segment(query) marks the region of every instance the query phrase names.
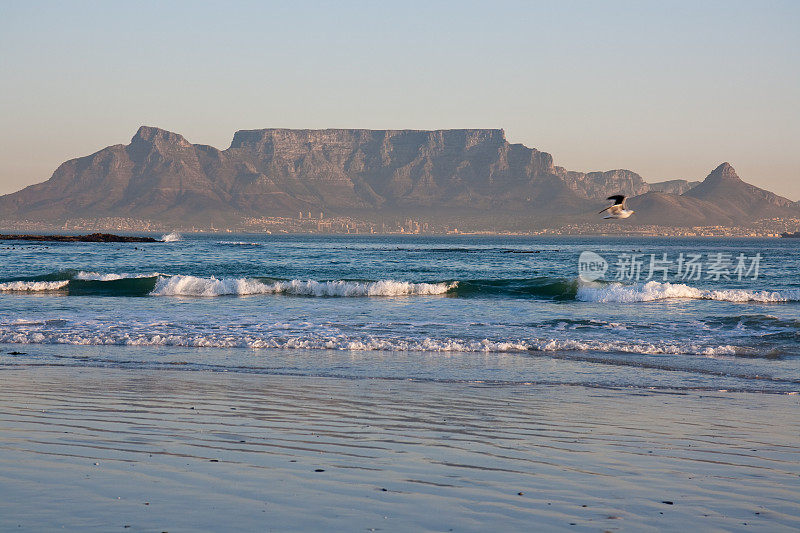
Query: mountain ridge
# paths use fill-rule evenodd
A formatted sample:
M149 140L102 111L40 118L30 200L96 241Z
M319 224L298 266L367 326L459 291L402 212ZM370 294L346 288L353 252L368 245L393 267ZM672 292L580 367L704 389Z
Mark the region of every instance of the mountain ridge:
M118 144L60 164L49 180L0 197L0 217L56 221L72 217L123 216L168 221L230 223L243 217L295 216L299 211L323 211L336 214L369 213L375 216L394 216L406 213L428 213L432 216L488 217L528 224L588 217L609 194L628 194L631 205L649 205L649 211L639 215L640 222L673 224L694 221L734 223L753 216L792 215L800 211L796 203L741 181L728 163L720 165L702 182L671 180L650 184L633 171L623 169L584 173L555 166L551 154L508 141L502 129L401 130L268 128L236 131L227 150L190 142L180 134L150 126L140 126L128 145ZM670 213L675 209L686 215L678 221Z

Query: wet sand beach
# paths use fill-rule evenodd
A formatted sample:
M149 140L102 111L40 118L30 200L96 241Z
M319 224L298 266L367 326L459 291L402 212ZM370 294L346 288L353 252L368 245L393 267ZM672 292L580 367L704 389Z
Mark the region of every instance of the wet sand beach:
M18 365L0 368L0 530L181 531L193 530L504 531L540 529L570 531L715 529L724 530L791 531L800 527L800 453L798 395L654 390L554 385L494 384L264 375L224 372Z

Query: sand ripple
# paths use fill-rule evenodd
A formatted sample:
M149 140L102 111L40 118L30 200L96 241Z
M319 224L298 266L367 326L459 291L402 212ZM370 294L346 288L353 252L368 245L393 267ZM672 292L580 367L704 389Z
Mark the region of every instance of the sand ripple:
M800 526L800 495L796 396L747 394L638 392L567 387L416 382L90 368L28 368L0 369L0 528L111 530L129 525L135 530L225 529L260 530L267 524L274 529L403 530L528 530L532 524L551 529L626 527L630 529L745 528L744 524L773 532Z

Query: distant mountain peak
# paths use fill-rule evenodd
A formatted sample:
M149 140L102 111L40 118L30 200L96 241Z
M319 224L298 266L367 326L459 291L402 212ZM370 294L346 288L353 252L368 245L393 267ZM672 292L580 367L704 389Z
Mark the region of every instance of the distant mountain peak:
M717 167L707 176L705 181L711 183L724 181L726 180L741 181L734 168L728 162L724 162Z
M176 144L187 147L192 145L182 135L156 127L143 125L138 130L131 140L131 144L143 143L152 144Z

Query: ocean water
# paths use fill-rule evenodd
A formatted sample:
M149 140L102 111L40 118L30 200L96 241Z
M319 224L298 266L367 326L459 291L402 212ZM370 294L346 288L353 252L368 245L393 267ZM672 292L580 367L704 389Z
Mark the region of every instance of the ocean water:
M586 237L370 236L174 235L158 244L0 242L0 365L93 366L374 379L530 384L560 384L639 389L714 390L790 393L800 392L800 241L789 239L691 239ZM591 281L579 276L579 256L589 250L607 261L606 277Z

